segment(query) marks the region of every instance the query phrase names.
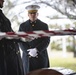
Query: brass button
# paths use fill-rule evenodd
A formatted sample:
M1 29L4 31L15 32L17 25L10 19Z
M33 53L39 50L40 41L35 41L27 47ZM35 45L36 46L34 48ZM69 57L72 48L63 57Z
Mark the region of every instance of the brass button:
M35 24L31 25L34 26L34 25Z
M19 54L20 52L21 51L17 51L16 54Z

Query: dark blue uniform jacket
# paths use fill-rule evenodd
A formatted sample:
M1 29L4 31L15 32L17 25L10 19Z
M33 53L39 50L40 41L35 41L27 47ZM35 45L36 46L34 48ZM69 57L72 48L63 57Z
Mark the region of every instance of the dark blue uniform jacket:
M37 48L38 52L38 58L32 58L34 57L29 58L29 67L30 71L37 70L35 69L45 68L49 67L49 62L47 52L47 48L49 44L50 40L50 37L45 37L41 38L38 38L30 42L22 43L21 42L20 46L25 53L27 54L27 49L33 48ZM38 19L34 22L32 23L31 24L30 20L28 20L20 25L19 31L25 31L23 32L33 31L44 30L48 30L48 25L47 24L43 22ZM25 58L24 61L26 60ZM28 62L27 61L27 63L28 63Z

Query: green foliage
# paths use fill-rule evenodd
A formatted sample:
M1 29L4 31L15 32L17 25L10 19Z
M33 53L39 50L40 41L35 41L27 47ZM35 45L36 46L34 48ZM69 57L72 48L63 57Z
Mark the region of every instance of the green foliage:
M68 45L67 48L68 53L69 52L73 52L74 50L73 46Z
M62 26L61 26L57 24L51 24L50 23L49 28L54 29L62 29Z
M70 27L70 24L66 24L65 27L67 29L71 28Z
M61 44L56 42L57 41L53 41L51 44L51 49L53 50L57 50L55 49L60 50L61 50Z

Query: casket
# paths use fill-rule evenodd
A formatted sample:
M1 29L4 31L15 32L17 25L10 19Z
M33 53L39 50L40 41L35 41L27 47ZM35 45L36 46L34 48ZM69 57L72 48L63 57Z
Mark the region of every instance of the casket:
M61 67L55 68L56 67L52 68L46 68L40 69L33 71L30 72L26 75L76 75L76 72L72 71L74 70L63 68L59 68Z

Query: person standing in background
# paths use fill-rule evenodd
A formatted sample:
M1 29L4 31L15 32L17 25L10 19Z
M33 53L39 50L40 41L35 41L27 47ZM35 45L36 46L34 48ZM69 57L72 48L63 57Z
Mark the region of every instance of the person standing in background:
M14 39L10 39L2 38L0 35L0 75L24 75L22 61L19 50L18 44ZM3 6L4 0L0 0L0 32L13 32L13 29L12 31L10 20L9 22L8 17L7 19L2 10Z
M28 72L39 69L44 68L48 68L49 66L49 61L47 52L47 48L49 44L50 40L50 37L42 37L40 38L36 38L31 41L30 41L23 43L19 43L20 48L23 50L23 58L22 56L24 67L25 72L27 68L28 70ZM48 25L37 18L38 16L38 9L41 7L37 5L30 5L26 7L27 11L28 11L28 15L29 19L25 22L21 23L20 28L19 26L19 31L27 32L32 31L47 30L48 30Z

